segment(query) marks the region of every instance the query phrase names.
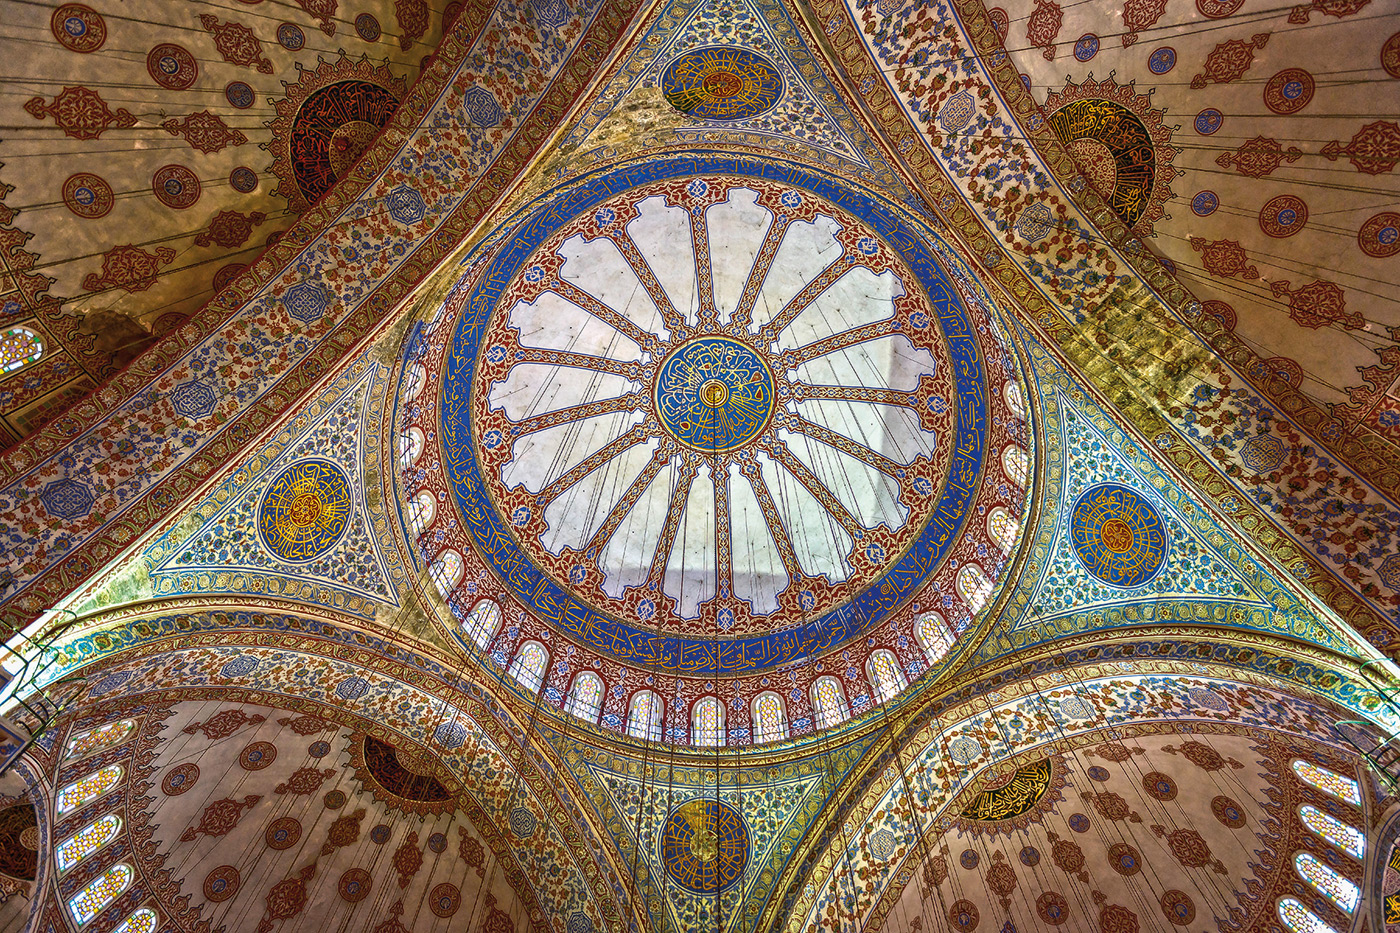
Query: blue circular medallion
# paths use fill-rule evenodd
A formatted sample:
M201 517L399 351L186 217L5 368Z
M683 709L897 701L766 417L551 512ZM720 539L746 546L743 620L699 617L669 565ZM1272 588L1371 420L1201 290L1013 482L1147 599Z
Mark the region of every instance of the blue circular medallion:
M1213 213L1219 206L1218 196L1212 191L1204 190L1199 192L1192 198L1191 209L1197 216L1207 216Z
M247 109L254 103L255 95L252 89L247 83L240 81L235 81L228 84L225 89L225 96L230 105L239 109Z
M1177 56L1175 50L1169 46L1163 46L1153 51L1149 58L1148 65L1149 69L1153 74L1162 75L1170 72L1175 65Z
M766 364L751 348L727 337L703 336L681 345L663 363L657 376L654 399L657 414L666 430L678 441L701 452L717 453L734 449L754 438L766 425L773 410L773 377Z
M352 509L349 479L339 466L327 459L307 459L286 467L270 483L259 504L257 526L259 539L266 548L278 557L289 562L306 562L324 555L338 543L348 526Z
M1102 483L1089 488L1077 500L1071 512L1070 527L1073 546L1080 561L1093 576L1113 586L1128 588L1145 584L1155 577L1163 565L1168 544L1164 524L1156 508L1135 490L1115 483Z
M1086 33L1078 39L1075 44L1073 53L1075 58L1081 62L1087 62L1095 57L1100 47L1100 39L1092 33Z
M668 102L676 109L690 116L702 119L726 121L748 119L766 112L776 105L782 94L783 81L775 65L761 56L741 48L716 47L693 50L680 55L667 66L661 75L660 87Z
M290 23L282 23L277 30L277 40L282 47L289 51L299 51L305 44L305 36L300 27Z
M1223 124L1223 114L1220 110L1213 108L1205 108L1197 114L1194 121L1194 128L1199 135L1211 135L1218 131Z
M727 803L715 800L691 800L672 811L663 823L660 843L661 857L667 873L674 882L688 891L699 894L716 894L728 889L741 878L749 860L750 848L750 833L741 815Z

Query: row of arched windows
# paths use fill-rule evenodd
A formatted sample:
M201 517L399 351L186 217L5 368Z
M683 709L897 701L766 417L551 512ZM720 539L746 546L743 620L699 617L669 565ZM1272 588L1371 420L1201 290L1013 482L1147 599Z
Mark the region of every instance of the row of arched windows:
M1293 861L1295 871L1304 881L1348 915L1354 914L1360 900L1360 888L1333 867L1309 852L1297 852ZM1304 826L1334 848L1360 862L1365 852L1365 835L1361 830L1309 804L1299 807L1298 814ZM1360 786L1356 781L1299 758L1292 763L1292 768L1302 781L1354 807L1361 806ZM1283 897L1277 904L1278 916L1285 926L1296 933L1335 933L1337 932L1295 897Z

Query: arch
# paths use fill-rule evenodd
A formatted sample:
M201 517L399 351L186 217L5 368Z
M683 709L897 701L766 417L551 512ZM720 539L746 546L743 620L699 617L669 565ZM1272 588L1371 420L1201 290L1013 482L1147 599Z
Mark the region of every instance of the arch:
M779 741L788 738L788 726L784 703L779 695L770 691L758 694L753 701L754 742L761 743Z
M1302 759L1297 759L1292 762L1292 767L1297 776L1306 783L1326 793L1354 806L1361 806L1360 785L1355 781Z
M65 787L57 796L57 814L61 815L73 811L113 789L122 778L123 774L122 764L113 763Z
M133 870L128 864L121 862L110 867L70 899L68 903L69 909L78 926L82 927L92 919L127 888L134 876Z
M113 933L154 933L158 920L157 914L150 908L141 908L128 917Z
M566 698L565 707L566 711L579 718L591 722L596 722L601 709L604 687L602 679L595 673L590 671L581 671L575 678Z
M422 364L414 362L405 369L403 380L403 391L402 398L404 402L412 402L420 395L427 381L427 373Z
M1286 897L1280 900L1277 905L1277 913L1284 926L1296 933L1335 933L1337 932L1294 898Z
M399 434L396 441L400 468L407 468L415 464L422 453L425 443L423 431L416 426L412 426Z
M702 696L693 704L691 717L692 743L701 746L717 746L725 744L725 711L717 696Z
M632 737L659 741L661 737L662 717L662 703L660 697L652 691L643 689L634 693L630 701L627 722L627 733Z
M459 582L463 573L464 566L461 554L450 548L443 551L429 569L429 574L441 595L446 597Z
M915 636L923 649L930 665L937 663L948 654L953 644L953 638L941 614L931 611L919 615L914 623Z
M44 355L44 343L33 330L23 327L13 327L0 331L0 374L13 372L36 362Z
M1299 875L1309 884L1332 901L1348 914L1354 913L1360 898L1360 891L1358 886L1310 853L1300 852L1294 856L1294 866Z
M508 671L524 689L530 692L538 692L543 680L548 661L548 652L541 643L534 641L526 641L520 647L510 665Z
M1027 412L1020 386L1013 378L1006 383L1003 393L1005 401L1014 414L1023 419L1026 417Z
M1026 488L1029 475L1029 458L1027 452L1022 447L1015 445L1009 445L1003 450L1002 459L1003 468L1010 479L1020 487Z
M57 846L55 850L55 863L60 873L66 872L113 838L121 827L121 817L114 813L110 813L90 824Z
M833 727L849 718L849 710L841 684L835 677L825 676L817 679L811 687L812 706L815 712L818 728Z
M959 572L957 578L957 590L967 604L971 613L975 615L985 606L993 588L992 582L978 564L968 562Z
M485 649L499 628L502 616L501 608L494 600L487 598L478 601L462 622L463 631L467 638L475 642L480 648Z
M1005 508L998 506L989 512L987 520L988 537L1009 555L1013 549L1019 529L1018 523Z
M1319 810L1311 805L1305 805L1299 808L1299 814L1305 826L1311 831L1344 852L1359 860L1365 853L1365 837L1361 831Z
M888 649L879 649L871 653L866 663L866 672L874 693L879 701L886 702L895 699L909 684L898 663L896 655Z
M136 725L133 719L124 719L112 723L108 723L70 738L65 755L65 760L79 758L98 750L120 743L130 735Z
M413 497L408 504L406 518L411 534L417 535L430 526L434 521L436 510L436 501L431 492L423 490Z

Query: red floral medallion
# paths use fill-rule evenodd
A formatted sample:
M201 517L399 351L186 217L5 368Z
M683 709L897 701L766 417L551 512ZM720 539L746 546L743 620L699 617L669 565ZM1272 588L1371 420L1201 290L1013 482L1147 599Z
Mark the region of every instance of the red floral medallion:
M211 221L208 229L196 236L194 241L196 246L207 246L213 243L225 248L232 248L242 245L251 237L253 228L265 221L266 215L261 212L252 212L246 215L240 212L225 210L219 212Z
M285 879L272 887L265 898L266 908L264 916L257 928L258 933L269 933L277 921L288 919L297 915L304 909L307 901L307 882L314 878L317 864L313 863L301 869L297 876Z
M1302 152L1296 147L1290 147L1285 151L1277 141L1271 138L1258 136L1241 145L1234 153L1223 153L1216 158L1216 163L1225 168L1233 164L1237 171L1244 175L1257 178L1269 175L1285 161L1291 164L1302 156Z
M136 117L123 108L113 112L97 92L83 86L68 86L51 102L46 104L43 97L34 97L24 105L24 109L36 119L42 120L47 116L51 117L66 136L84 140L96 140L110 128L129 128L136 124Z
M408 51L426 32L429 19L429 8L425 0L395 0L395 16L402 33L399 40L401 50Z
M321 31L328 36L335 36L336 26L334 18L338 7L338 0L296 0L297 4L313 18L318 20Z
M229 708L221 711L206 721L190 723L181 731L185 734L192 735L197 731L203 733L206 738L213 741L228 737L245 725L255 725L265 721L265 717L261 714L248 715L238 708Z
M167 796L177 796L184 793L193 787L199 777L200 772L197 765L187 762L171 768L164 776L161 783L162 792Z
M1306 107L1315 94L1315 81L1309 72L1300 68L1288 68L1278 72L1266 83L1263 94L1264 103L1272 112L1283 115L1291 115Z
M1259 223L1262 230L1271 237L1282 238L1293 236L1302 230L1308 220L1308 209L1303 199L1290 195L1282 195L1271 199L1262 206L1259 215Z
M304 795L314 793L325 780L335 775L336 771L332 769L319 770L311 767L303 767L298 769L284 782L277 785L274 790L278 794Z
M284 850L294 845L300 840L302 833L302 826L296 818L283 816L273 821L267 828L264 835L266 845L273 850Z
M1388 121L1376 121L1362 127L1353 137L1346 147L1342 147L1339 141L1331 141L1319 152L1330 161L1335 161L1341 155L1346 155L1358 172L1374 175L1384 174L1393 170L1400 161L1400 124Z
M1168 846L1173 855L1182 866L1189 868L1201 868L1208 867L1220 874L1227 874L1228 870L1221 861L1213 857L1208 842L1194 829L1178 829L1168 832L1165 827L1156 824L1151 828L1157 836L1166 838Z
M241 883L240 873L236 867L231 865L223 865L214 869L207 875L203 885L203 892L207 900L216 903L225 901L233 897L237 892Z
M206 31L213 34L216 48L225 61L232 64L256 68L260 73L271 74L274 70L270 61L264 55L260 41L248 26L232 22L220 22L217 16L210 14L201 14L199 18L201 24Z
M1139 926L1136 914L1127 908L1117 904L1107 904L1100 910L1099 919L1099 933L1137 933Z
M959 933L970 933L977 928L980 919L980 915L977 907L971 900L961 899L952 904L948 910L948 918L951 928Z
M196 149L207 154L217 152L230 145L241 145L247 142L247 137L239 131L229 128L220 117L205 109L179 120L172 119L164 121L161 125L164 130L174 136L182 136Z
M248 771L256 771L270 766L275 760L277 756L277 749L272 743L261 741L253 743L242 750L239 756L239 766Z
M89 173L78 173L69 177L65 182L62 189L62 197L65 205L74 214L85 219L96 219L104 216L111 211L114 201L113 192L109 184L99 176Z
M469 834L465 828L458 826L459 839L458 856L470 867L474 867L479 877L484 877L484 847L479 841Z
M1191 87L1197 89L1203 88L1209 83L1225 84L1234 82L1244 75L1252 64L1255 52L1265 46L1269 38L1269 34L1256 34L1248 41L1233 39L1220 43L1210 52L1205 61L1202 73L1195 76L1191 82Z
M1301 25L1309 22L1310 15L1314 12L1318 12L1338 18L1353 15L1368 5L1371 0L1313 0L1310 4L1294 7L1288 18L1289 24Z
M1212 812L1218 821L1229 828L1234 829L1241 828L1247 824L1243 809L1238 802L1227 796L1217 795L1212 799L1211 806Z
M1259 277L1257 267L1249 264L1248 256L1238 242L1224 239L1208 242L1200 237L1188 237L1192 249L1202 254L1202 264L1206 271L1213 275L1220 277L1239 276L1246 279L1255 279Z
M1400 78L1400 31L1387 38L1380 51L1380 63L1384 70L1393 78Z
M157 85L170 90L183 90L193 86L198 76L198 66L192 54L179 45L168 43L161 43L152 48L147 57L147 70Z
M350 814L339 817L332 824L327 836L327 841L321 846L321 854L328 857L336 848L342 848L353 844L359 839L362 821L366 815L367 810L360 808Z
M1173 924L1181 926L1189 925L1196 917L1196 909L1192 900L1187 893L1173 889L1163 892L1160 898L1160 905L1163 913L1167 920Z
M131 293L147 290L157 282L160 265L168 265L176 256L175 250L167 247L159 247L154 254L131 244L114 247L104 255L102 273L90 273L83 279L83 288L89 291L97 291L109 288L119 288Z
M393 866L399 875L398 882L400 889L405 889L413 877L421 867L424 861L422 853L418 846L418 832L412 831L408 835L395 852L392 861Z
M216 837L225 835L234 829L246 810L250 809L262 798L257 795L247 795L240 801L230 797L212 802L205 809L197 826L188 828L180 837L181 841L189 842L201 835Z
M171 164L164 166L155 172L152 179L152 190L159 201L166 206L179 211L195 205L201 194L201 186L198 178L193 171L184 166Z
M1362 251L1370 256L1378 258L1387 258L1400 252L1400 213L1392 212L1382 212L1368 219L1358 231L1358 243Z
M1275 296L1288 297L1290 317L1301 326L1316 329L1334 324L1349 329L1362 329L1365 325L1364 318L1359 312L1346 312L1344 290L1333 282L1314 281L1294 291L1287 280L1271 282L1271 290Z
M340 898L349 903L356 903L369 895L372 887L372 877L365 869L355 868L345 871L339 880L337 888Z
M442 918L452 917L459 909L461 902L460 888L450 883L444 882L435 886L431 891L429 897L429 907L435 915Z
M1142 785L1145 791L1155 799L1166 802L1175 799L1178 793L1177 783L1164 773L1154 771L1142 775Z
M1155 24L1165 11L1167 0L1125 0L1122 15L1125 31L1121 38L1122 46L1126 48L1138 42L1138 31L1146 29Z
M1068 902L1060 893L1047 891L1040 894L1035 903L1037 915L1045 922L1054 926L1061 925L1069 919L1070 911Z
M62 46L74 52L89 53L96 51L104 44L107 34L106 22L94 9L78 3L67 3L57 7L51 17L50 24L53 35Z
M1244 0L1196 0L1196 8L1203 16L1213 19L1223 18L1232 15L1242 6Z
M1048 61L1053 61L1056 53L1055 40L1061 27L1063 14L1060 6L1052 0L1035 0L1035 9L1027 20L1027 38L1032 46L1042 49L1043 57Z

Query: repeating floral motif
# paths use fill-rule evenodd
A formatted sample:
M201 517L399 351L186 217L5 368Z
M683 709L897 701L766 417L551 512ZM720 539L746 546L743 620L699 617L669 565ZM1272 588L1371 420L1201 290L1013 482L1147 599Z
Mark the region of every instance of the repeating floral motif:
M25 105L25 110L37 119L52 118L65 135L82 140L98 140L110 128L126 128L134 126L137 121L135 116L122 107L113 112L98 93L84 86L68 86L51 102L46 103L42 97L31 98Z

